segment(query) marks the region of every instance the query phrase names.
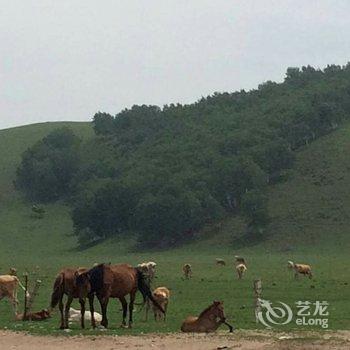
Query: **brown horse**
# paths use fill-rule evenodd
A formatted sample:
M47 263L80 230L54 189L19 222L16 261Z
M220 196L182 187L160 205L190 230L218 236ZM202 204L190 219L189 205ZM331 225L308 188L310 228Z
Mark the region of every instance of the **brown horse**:
M79 302L81 307L81 327L84 328L85 299L88 295L90 291L90 284L85 282L82 284L78 288L76 284L76 278L82 273L86 272L88 270L85 268L65 268L60 271L55 280L52 293L50 307L50 311L54 308L59 304L59 308L61 316L60 329L65 329L69 328L68 322L70 306L74 298L79 298ZM67 295L67 301L64 307L63 299L64 295Z
M198 317L188 316L182 324L181 329L182 332L212 332L216 331L218 327L222 324L224 324L228 326L231 333L233 331L233 327L226 322L226 318L224 312L223 306L223 302L218 301L214 301L211 305L204 310Z
M102 317L101 325L108 328L107 309L109 298L118 298L122 304L123 312L123 316L122 327L126 327L126 321L128 306L125 296L130 294L129 311L129 320L128 325L131 329L133 321L133 308L137 289L143 294L144 303L148 297L164 314L164 311L154 298L144 275L141 271L127 264L119 264L115 265L105 264L100 264L81 274L76 279L77 285L83 285L89 282L91 288L89 296L92 328L96 326L94 315L94 308L93 303L94 295L96 295L99 301L101 307Z

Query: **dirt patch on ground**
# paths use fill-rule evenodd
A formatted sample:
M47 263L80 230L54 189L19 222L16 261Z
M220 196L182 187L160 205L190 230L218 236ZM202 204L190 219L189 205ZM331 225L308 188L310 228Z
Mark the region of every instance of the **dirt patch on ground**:
M257 332L251 331L237 331L232 334L223 333L211 334L151 334L136 336L76 336L68 337L60 336L56 337L48 336L36 336L18 332L0 331L0 349L33 350L92 350L139 349L146 350L151 349L158 350L214 350L247 349L257 350L264 349L279 349L283 350L292 349L320 349L350 349L350 331L337 332L307 333L278 333L266 331Z

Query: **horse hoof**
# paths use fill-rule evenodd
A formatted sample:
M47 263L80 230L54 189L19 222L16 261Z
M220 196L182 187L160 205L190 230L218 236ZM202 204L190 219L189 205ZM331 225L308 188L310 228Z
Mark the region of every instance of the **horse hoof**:
M122 325L121 323L120 328L126 329L129 327L127 325L123 324Z

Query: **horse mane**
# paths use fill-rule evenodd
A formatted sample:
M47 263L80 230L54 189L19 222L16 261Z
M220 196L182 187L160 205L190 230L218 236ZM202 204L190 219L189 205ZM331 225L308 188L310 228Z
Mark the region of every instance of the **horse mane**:
M198 317L198 318L204 316L204 314L206 314L213 306L213 304L210 305L205 309L202 311Z
M91 290L91 292L96 292L102 289L104 282L104 271L105 265L106 264L102 263L96 266L95 266L88 271L88 274L90 278Z

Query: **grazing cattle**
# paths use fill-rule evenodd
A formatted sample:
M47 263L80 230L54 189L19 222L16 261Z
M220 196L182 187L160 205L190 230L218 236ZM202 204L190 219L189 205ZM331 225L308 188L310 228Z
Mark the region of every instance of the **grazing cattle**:
M224 312L223 306L223 302L218 301L214 301L211 305L204 310L198 317L188 316L182 324L181 329L182 332L196 332L201 333L208 332L212 332L216 331L221 324L224 324L228 326L231 333L233 331L233 327L226 322L226 318Z
M154 305L153 306L154 317L156 321L161 320L163 316L163 319L165 322L166 318L166 314L170 296L170 292L168 288L164 287L157 287L153 292L153 297L162 308L164 310L164 314L160 312L159 308Z
M149 283L151 283L155 277L155 270L157 265L155 262L149 261L151 262L144 262L137 265L137 268L141 271L142 271L146 278L148 279Z
M8 298L13 306L15 316L17 313L17 307L19 303L17 297L17 289L19 285L24 291L25 289L23 285L22 285L17 276L9 275L1 275L0 278L0 300L6 297ZM28 292L27 295L28 297Z
M311 266L306 264L296 264L291 261L288 261L288 268L293 269L295 272L295 278L297 278L299 274L306 276L309 276L310 280L313 276L312 273Z
M71 307L69 310L69 322L80 322L81 318L81 310L77 310ZM102 320L102 317L100 313L94 312L94 318L97 323L100 324ZM91 314L87 313L84 314L84 319L87 321L91 321Z
M81 284L78 289L76 282L76 278L88 269L81 267L79 268L65 268L60 271L55 280L51 297L51 310L59 304L59 308L61 317L60 322L60 329L68 329L69 327L68 320L69 316L69 312L70 306L74 298L79 298L79 302L81 307L81 327L84 328L85 326L84 322L85 306L85 299L88 295L90 291L90 285L89 281L84 281L84 284ZM64 307L63 301L64 295L67 295L67 301ZM90 306L91 309L91 303Z
M107 307L109 298L118 298L122 304L123 312L123 316L122 327L126 328L126 321L128 305L125 296L130 294L129 313L129 327L132 328L133 318L133 308L137 289L141 292L145 303L148 297L164 314L164 311L154 298L144 275L140 270L127 264L119 264L115 265L107 264L101 264L81 274L76 279L77 285L88 283L91 285L91 290L89 296L91 319L92 326L96 327L94 316L94 307L93 303L94 295L96 295L100 304L102 312L102 318L101 325L107 328L108 324L107 313Z
M186 279L190 279L192 276L192 268L190 264L188 263L187 263L183 265L183 273Z
M226 263L223 259L219 258L216 258L215 261L216 261L216 265L221 266L225 266L226 264Z
M237 265L236 264L236 269L238 276L239 279L242 279L243 275L247 270L247 268L245 264L241 263Z
M16 314L16 320L33 321L41 321L47 319L51 317L50 311L46 309L44 309L38 312L31 312L26 314L25 316L25 318L23 313L19 314Z

